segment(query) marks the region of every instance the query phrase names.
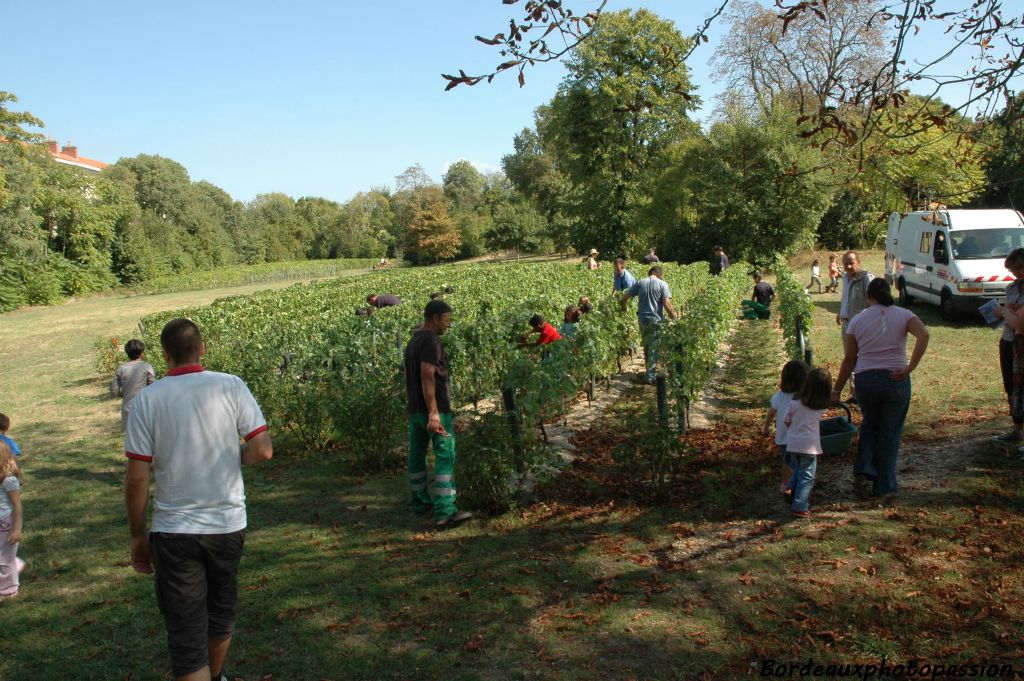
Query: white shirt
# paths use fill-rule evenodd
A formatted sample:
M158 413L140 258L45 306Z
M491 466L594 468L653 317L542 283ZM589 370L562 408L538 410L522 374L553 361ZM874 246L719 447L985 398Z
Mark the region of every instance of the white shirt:
M9 492L20 492L20 482L16 476L12 475L3 479L2 483L0 483L0 518L13 514L13 504L10 499Z
M245 383L239 378L229 374L206 371L198 364L172 369L167 376L140 391L130 411L125 439L127 457L152 462L155 481L152 521L152 530L157 532L203 534L224 534L244 529L247 525L239 436L248 440L267 429L261 410Z
M789 393L778 391L770 398L770 405L776 411L775 418L775 443L778 445L787 445L787 437L788 427L785 423L785 419L790 404L793 398L793 393Z

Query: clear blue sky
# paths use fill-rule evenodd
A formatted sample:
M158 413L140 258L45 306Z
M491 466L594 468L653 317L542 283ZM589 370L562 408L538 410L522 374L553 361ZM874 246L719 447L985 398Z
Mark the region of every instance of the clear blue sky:
M184 164L193 180L209 180L243 202L270 191L345 201L358 191L394 183L394 177L417 162L438 182L449 164L463 158L485 171L500 169L500 158L511 151L513 134L532 123L532 110L551 99L564 72L559 64L528 69L526 87L518 88L514 71L501 75L492 83L445 92L441 72L484 72L498 63L497 50L478 44L472 36L502 30L519 11L496 0L276 1L183 0L167 3L123 1L7 0L4 4L4 44L0 51L0 88L20 97L14 109L29 111L47 123L43 131L63 144L72 140L81 155L108 162L142 153L163 155ZM608 11L643 6L674 22L683 34L691 35L720 2L709 0L609 1ZM691 60L692 78L706 104L698 118L706 118L718 87L709 78L707 65L723 26L719 21ZM579 12L596 6L595 1L577 0L567 3Z

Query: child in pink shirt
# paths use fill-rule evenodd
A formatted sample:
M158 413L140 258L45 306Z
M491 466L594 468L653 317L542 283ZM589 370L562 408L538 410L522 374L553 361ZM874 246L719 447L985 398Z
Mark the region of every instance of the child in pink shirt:
M789 485L792 492L791 514L798 517L809 517L809 496L814 484L818 456L822 453L819 424L823 413L830 403L832 388L832 377L826 368L816 368L809 372L800 390L793 398L788 408L784 421L788 428L787 437L787 455L792 473Z

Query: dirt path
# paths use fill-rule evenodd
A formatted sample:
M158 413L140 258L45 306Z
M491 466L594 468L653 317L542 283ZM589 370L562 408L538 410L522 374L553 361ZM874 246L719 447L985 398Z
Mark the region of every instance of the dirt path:
M808 520L792 519L775 483L760 486L728 512L688 525L663 556L670 562L693 570L710 563L732 559L767 542L777 541L784 526L812 537L830 527L847 524L893 511L877 501L856 498L852 485L852 469L856 448L856 439L846 453L821 458L811 502L813 516ZM768 398L776 389L777 370L785 361L782 334L777 322L738 322L729 338L721 347L718 363L699 403L691 407L691 427L711 430L714 437L743 439L753 465L766 465L771 472L771 480L777 480L781 465L770 452L774 442L755 433L764 417ZM902 445L899 467L900 494L894 505L910 508L928 506L957 485L959 480L986 472L987 435L974 435L951 439L926 442L906 437ZM621 400L646 399L644 386L635 384L636 372L643 370L642 358L638 358L624 373L612 379L612 391L601 391L593 404L578 403L551 440L573 456L570 439L576 432L600 431L607 410ZM859 424L859 414L854 413L854 422Z

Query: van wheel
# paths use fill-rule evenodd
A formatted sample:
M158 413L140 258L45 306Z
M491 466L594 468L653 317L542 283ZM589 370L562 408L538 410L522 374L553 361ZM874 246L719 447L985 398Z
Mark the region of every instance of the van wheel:
M898 283L898 302L900 307L909 308L913 301L913 299L908 293L905 281L901 279Z
M940 309L940 313L943 319L947 321L955 321L958 319L958 315L953 303L952 296L948 290L943 290L941 296Z

